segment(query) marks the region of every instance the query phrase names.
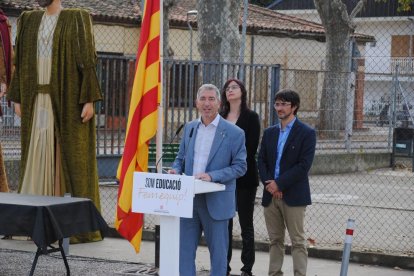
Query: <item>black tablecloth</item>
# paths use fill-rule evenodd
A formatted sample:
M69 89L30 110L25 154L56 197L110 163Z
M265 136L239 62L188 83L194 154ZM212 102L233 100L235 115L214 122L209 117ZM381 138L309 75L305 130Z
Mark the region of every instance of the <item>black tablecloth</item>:
M36 245L43 250L46 250L47 246L56 241L77 234L99 230L103 237L108 230L108 226L96 208L91 200L82 198L38 196L9 193L0 193L0 234L7 235L15 235L30 236Z

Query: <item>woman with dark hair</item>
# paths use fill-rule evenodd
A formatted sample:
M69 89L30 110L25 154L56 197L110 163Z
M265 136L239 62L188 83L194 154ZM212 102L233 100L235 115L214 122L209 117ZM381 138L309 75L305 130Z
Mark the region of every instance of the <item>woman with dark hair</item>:
M236 198L236 208L238 213L241 230L242 242L242 247L241 260L243 264L241 275L252 275L252 268L255 261L254 231L253 218L254 207L256 192L258 185L258 175L257 164L255 158L258 146L260 133L260 122L258 114L247 107L247 92L243 83L237 79L229 79L225 84L222 91L221 108L220 115L227 120L235 124L245 131L245 144L247 152L247 171L245 175L237 179ZM229 223L228 275L231 269L230 264L232 254L232 236L233 222L232 218Z

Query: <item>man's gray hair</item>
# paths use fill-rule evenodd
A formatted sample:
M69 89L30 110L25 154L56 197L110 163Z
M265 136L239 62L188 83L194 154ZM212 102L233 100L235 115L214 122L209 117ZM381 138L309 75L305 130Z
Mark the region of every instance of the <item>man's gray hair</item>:
M221 95L219 90L215 85L211 84L204 84L198 89L197 94L197 99L199 99L201 92L203 92L205 90L214 90L216 94L216 99L217 97L218 101L221 101Z

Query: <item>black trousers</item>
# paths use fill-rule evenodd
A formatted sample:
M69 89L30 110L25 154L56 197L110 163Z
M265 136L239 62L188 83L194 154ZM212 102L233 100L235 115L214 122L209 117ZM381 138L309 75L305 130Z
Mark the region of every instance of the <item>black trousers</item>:
M253 221L254 207L257 187L247 189L236 189L236 204L241 229L242 243L242 248L241 259L243 266L240 270L251 273L253 265L255 261L254 227ZM227 271L230 272L231 270L230 263L232 256L232 241L233 219L230 219L228 227L229 233L229 240L228 257L227 255L228 262L228 266Z

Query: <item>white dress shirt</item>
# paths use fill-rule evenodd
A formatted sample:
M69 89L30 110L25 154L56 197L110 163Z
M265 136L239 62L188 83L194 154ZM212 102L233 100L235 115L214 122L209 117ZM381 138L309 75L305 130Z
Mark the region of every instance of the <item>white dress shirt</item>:
M194 150L193 176L200 173L205 173L206 168L209 155L212 145L213 141L219 121L220 117L218 114L213 121L209 125L205 126L202 122L200 117L200 123L198 127L195 143Z

